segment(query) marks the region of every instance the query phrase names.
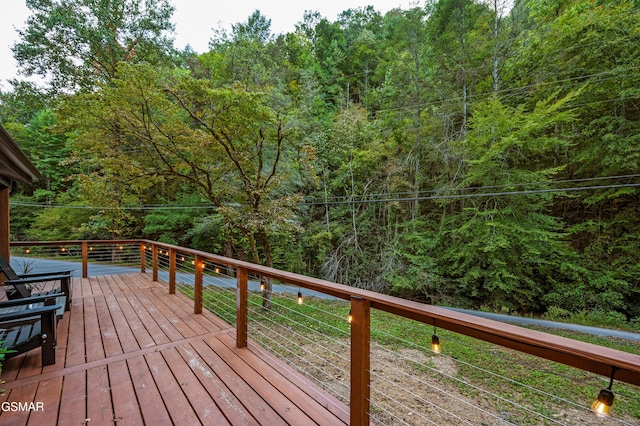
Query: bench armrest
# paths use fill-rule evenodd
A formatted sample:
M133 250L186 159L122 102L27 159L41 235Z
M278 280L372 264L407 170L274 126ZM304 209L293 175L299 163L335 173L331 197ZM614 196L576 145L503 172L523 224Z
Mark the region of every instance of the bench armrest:
M42 282L51 281L63 280L67 280L72 276L68 275L46 275L41 277L26 278L22 278L15 280L8 280L4 281L5 285L22 284L26 284Z
M20 279L28 278L41 277L51 276L64 275L69 275L74 271L72 270L69 270L65 271L55 271L47 272L33 273L17 274Z
M43 302L47 299L54 299L58 297L65 296L65 293L55 293L51 294L18 299L0 302L0 309L4 307L8 307L24 305Z
M27 318L48 313L57 311L58 309L62 308L62 305L52 305L34 309L26 309L19 311L1 314L0 315L0 323L3 322L10 321Z

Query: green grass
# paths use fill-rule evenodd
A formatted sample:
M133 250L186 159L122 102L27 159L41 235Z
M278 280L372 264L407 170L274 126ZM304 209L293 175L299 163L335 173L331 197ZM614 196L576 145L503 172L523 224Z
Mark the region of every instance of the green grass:
M455 361L457 368L455 377L474 384L474 388L445 376L432 379L457 387L460 393L471 397L486 398L479 389L484 389L532 408L550 417L567 408L565 403L550 402L548 397L531 389L539 389L588 408L597 395L600 389L608 385L608 379L570 367L504 348L466 336L438 329L444 355ZM309 341L331 342L337 340L348 342L350 328L346 318L349 312L349 305L343 301L326 300L307 297L303 305L297 305L295 294L273 297L270 312L262 308L261 294L250 293L249 300L250 337L269 348L269 339L262 339L257 333L251 334L252 327L260 327L300 336ZM409 349L417 350L426 357L427 363L410 363L415 373L428 373L434 369L435 354L430 351L431 337L434 331L432 326L372 309L371 318L371 341L394 352ZM616 394L613 410L615 415L633 422L640 418L640 388L615 381L613 389ZM235 324L235 291L223 290L207 287L203 296L207 308L230 324ZM640 345L634 342L575 333L562 330L552 330L555 334L640 355ZM499 401L494 401L494 409L507 417L518 418L518 424L536 424L540 421L526 412ZM285 357L292 351L271 348L277 354ZM192 287L182 287L181 291L192 296Z

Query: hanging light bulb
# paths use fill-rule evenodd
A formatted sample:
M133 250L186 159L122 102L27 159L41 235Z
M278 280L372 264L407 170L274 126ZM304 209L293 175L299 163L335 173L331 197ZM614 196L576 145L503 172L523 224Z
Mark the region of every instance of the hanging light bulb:
M263 281L261 281L260 286L260 290L263 291L265 290L266 286L265 282Z
M439 337L437 334L436 323L435 318L433 321L434 329L432 337L432 343L431 348L433 352L437 353L441 353L441 347L439 339Z
M352 324L353 320L353 317L350 309L348 316L347 315L347 320L349 324Z
M301 293L301 290L299 289L297 297L297 303L300 305L304 304L303 303L303 297Z
M614 394L612 388L614 377L617 368L613 367L609 385L608 388L603 389L600 391L596 401L594 401L591 407L599 416L609 416L611 408L614 398Z
M215 267L214 271L216 272L214 273L220 273L220 269L219 267Z
M436 353L441 353L441 347L439 339L439 337L437 334L433 334L432 337L432 344L431 349Z
M611 389L602 389L599 394L596 401L595 400L591 407L599 416L608 416L614 399L614 394Z

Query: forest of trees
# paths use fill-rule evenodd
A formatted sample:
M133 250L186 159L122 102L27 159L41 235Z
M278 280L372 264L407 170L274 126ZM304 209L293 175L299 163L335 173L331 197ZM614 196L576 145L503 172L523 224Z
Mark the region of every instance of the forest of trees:
M315 12L307 11L291 34L272 34L268 17L257 11L227 31L215 31L206 54L173 48L170 0L26 0L32 14L12 49L23 74L43 76L44 85L15 80L0 96L0 121L47 179L12 196L12 238L18 240L145 238L196 248L360 287L438 304L515 312L572 312L601 310L640 320L640 4L639 0L432 0L408 10L393 10L383 15L373 7L345 10L334 23Z

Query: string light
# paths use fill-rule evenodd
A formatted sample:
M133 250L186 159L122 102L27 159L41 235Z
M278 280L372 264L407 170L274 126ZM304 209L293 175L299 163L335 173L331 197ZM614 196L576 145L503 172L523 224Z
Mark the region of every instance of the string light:
M351 324L353 323L353 318L351 310L349 310L349 315L348 313L347 320L350 325Z
M26 254L29 254L30 253L30 249L27 248L25 251Z
M260 289L261 291L265 291L266 287L266 285L264 281L261 281L260 285Z
M434 332L432 336L432 343L431 348L433 352L437 353L441 353L441 347L439 339L439 337L437 334L436 325L434 319Z
M218 274L220 273L220 269L219 267L215 267L214 272Z
M596 412L600 416L608 416L610 412L614 399L614 394L612 388L614 377L617 368L613 367L609 385L608 388L601 389L597 398L591 406L592 410Z
M297 301L298 305L302 305L304 301L303 302L303 297L301 293L301 290L299 289L297 297Z
M434 351L436 353L441 353L441 347L439 339L439 336L435 334L433 334L432 337L432 347L431 345L432 351Z

